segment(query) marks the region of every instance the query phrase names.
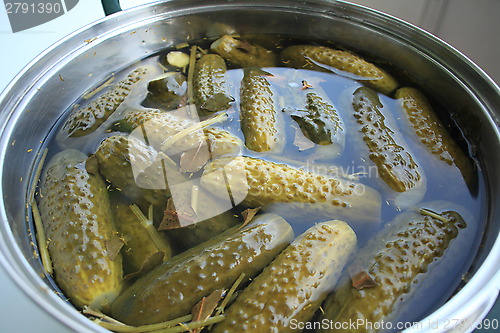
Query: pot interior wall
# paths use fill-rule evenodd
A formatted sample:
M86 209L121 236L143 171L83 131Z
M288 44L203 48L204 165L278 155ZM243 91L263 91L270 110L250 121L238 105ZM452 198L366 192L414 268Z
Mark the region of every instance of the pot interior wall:
M241 8L233 8L239 1L214 5L210 2L182 1L173 5L166 3L153 5L128 13L123 13L97 23L92 27L75 35L47 53L12 86L12 95L1 103L5 118L9 118L2 135L2 185L6 217L16 243L23 255L37 273L42 273L40 262L33 256L31 219L26 208L35 162L40 157L47 134L59 119L66 116L73 102L117 71L173 45L212 36L217 33L214 23L223 23L234 28L236 33L271 33L331 41L372 57L387 62L413 79L422 83L427 93L449 105L453 118L458 122L471 144L472 153L479 159L489 187L489 201L483 217L489 221L483 247L473 268L477 268L491 248L499 230L497 207L500 207L499 176L495 168L498 163L500 148L497 125L489 117L496 117L500 109L498 91L486 83L483 74L469 66L468 61L454 56L454 51L447 47L436 47L434 39L408 27L401 28L400 23L386 20L381 16L340 3L325 5L320 2L298 2L291 7L278 1L270 1L258 6L245 5ZM198 9L190 9L194 4L198 5Z

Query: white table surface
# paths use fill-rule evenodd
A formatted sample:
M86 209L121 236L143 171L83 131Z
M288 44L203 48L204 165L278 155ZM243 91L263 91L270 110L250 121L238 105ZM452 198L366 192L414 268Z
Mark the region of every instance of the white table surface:
M5 10L0 7L0 45L2 45L2 52L0 52L0 91L4 89L17 73L37 55L54 43L68 34L105 16L99 0L80 0L76 7L64 15L40 26L18 33L12 33ZM21 333L34 332L43 333L47 332L54 333L67 333L72 331L49 315L45 311L34 304L31 300L12 280L0 265L0 332L12 332ZM122 0L121 4L124 9L137 5L149 2L145 0ZM489 318L498 318L498 304L497 304L496 314Z

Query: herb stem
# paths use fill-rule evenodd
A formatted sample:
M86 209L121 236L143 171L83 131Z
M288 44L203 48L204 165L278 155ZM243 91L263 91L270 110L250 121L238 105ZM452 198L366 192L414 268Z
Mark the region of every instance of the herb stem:
M218 315L209 318L205 320L201 321L192 322L185 324L164 329L155 331L152 332L154 333L179 333L193 330L194 329L199 328L218 323L224 320L226 316L222 315Z
M228 303L233 293L234 293L245 277L245 273L241 273L241 274L232 286L228 292L226 296L221 304L218 308L218 313L219 311L223 314L224 310Z
M35 172L33 183L30 190L31 203L31 208L36 231L36 237L38 245L38 250L40 254L42 265L44 270L47 274L52 275L53 273L53 267L51 258L48 250L48 246L39 209L37 203L35 199L36 193L36 188L39 182L45 160L48 152L46 147L43 152Z
M129 206L132 211L140 221L143 226L147 231L157 249L165 254L165 258L167 258L170 251L169 247L165 241L161 236L156 229L153 224L153 219L148 219L142 212L136 204ZM150 207L149 214L152 218L152 211Z
M427 209L421 207L420 212L423 215L427 215L434 218L439 220L445 223L449 222L449 220L441 215L437 213Z
M82 98L85 100L89 99L96 95L98 93L105 88L110 87L115 78L114 75L114 73L112 73L111 77L106 81L102 84L93 90L83 95Z
M35 196L35 190L40 180L41 173L43 168L44 162L46 158L48 151L46 147L43 152L37 167L35 171L35 173L32 186L30 190L30 195L33 199Z
M182 130L170 137L163 143L160 150L164 152L179 140L186 136L213 124L224 121L228 118L228 114L224 112L215 116L200 122L198 122L189 127Z
M132 333L155 332L160 332L165 329L172 328L182 323L190 321L192 319L192 315L187 315L182 317L167 321L159 323L146 325L136 326L122 325L104 321L100 320L95 322L100 326L107 329L115 332L124 333ZM107 319L106 317L102 319Z
M192 187L191 194L191 207L195 213L196 214L200 213L197 211L198 205L199 192L199 188L197 185L193 185Z
M220 316L224 311L225 307L226 307L230 300L232 300L232 297L238 287L241 283L245 277L245 273L241 273L237 280L235 282L231 287L230 289L224 298L222 302L216 310L216 316ZM211 324L208 328L210 331L213 325L213 324Z
M82 312L85 314L91 315L100 319L101 320L106 320L106 323L109 324L127 327L128 325L125 324L113 318L106 315L100 311L91 308L91 307L88 306L84 307L84 308Z
M31 205L33 217L34 222L36 230L36 237L39 251L42 262L42 266L47 274L52 275L53 271L52 263L50 255L48 251L48 247L42 221L36 200L32 197Z
M187 103L192 105L193 101L193 86L195 67L197 46L193 45L190 49L190 59L188 71L188 77L187 94L188 98Z

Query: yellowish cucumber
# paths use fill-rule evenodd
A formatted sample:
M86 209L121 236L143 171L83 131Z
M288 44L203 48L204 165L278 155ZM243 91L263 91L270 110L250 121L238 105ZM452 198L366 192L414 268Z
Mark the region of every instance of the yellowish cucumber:
M118 295L122 286L122 258L119 253L115 255L110 252L111 243L113 239L117 240L118 235L115 229L106 185L99 175L86 170L86 155L76 150L65 150L55 155L48 164L42 180L39 201L40 211L46 237L48 241L48 249L53 263L56 281L58 285L73 304L78 307L90 306L95 309L108 309L110 305Z
M296 239L243 290L226 312L226 319L215 327L214 333L245 332L249 333L274 332L284 333L301 331L293 323L304 323L310 320L318 309L323 301L335 286L341 274L343 269L356 247L356 236L354 232L345 222L336 220L320 223L310 228Z

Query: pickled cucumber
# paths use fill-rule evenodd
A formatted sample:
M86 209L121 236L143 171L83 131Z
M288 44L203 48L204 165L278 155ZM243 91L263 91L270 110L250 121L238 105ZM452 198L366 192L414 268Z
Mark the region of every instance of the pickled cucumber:
M199 246L196 251L192 251L187 255L180 255L182 259L171 258L172 263L166 262L142 278L122 293L114 303L112 309L113 317L132 325L146 324L169 320L190 313L191 309L196 303L216 289L229 288L243 272L250 278L254 276L293 240L293 232L289 224L283 219L277 215L265 214L258 217L251 223L244 228L235 232L225 239L216 243L212 243L204 248Z
M275 203L290 203L285 209L291 214L311 216L317 214L324 218L334 216L343 218L349 223L379 223L381 212L381 199L379 193L372 188L355 182L332 176L317 174L288 166L260 159L248 157L239 156L233 159L229 158L222 158L208 163L205 167L201 181L202 185L215 195L227 193L229 189L234 197L243 199L242 204L249 207L262 207ZM227 175L243 175L240 177L231 177L228 184L217 170L224 169Z
M338 113L332 104L328 102L320 96L312 92L306 94L306 114L295 113L291 116L299 125L304 135L313 142L320 145L328 145L333 144L340 147L334 150L341 152L345 141L345 132L343 123Z
M133 111L126 115L125 120L134 129L141 126L143 132L150 145L160 151L162 146L165 141L174 135L196 124L193 120L174 115L173 112L164 112L149 110L147 111ZM187 150L199 147L200 142L207 141L208 148L213 158L225 155L235 155L239 153L243 144L240 139L225 130L217 128L212 127L206 128L202 131L197 131L186 136L176 142L175 146L170 148L168 155L183 152Z
M240 222L238 218L232 211L228 211L226 205L229 202L222 201L211 193L198 186L198 182L181 189L174 188L178 192L174 194L183 202L181 198L186 198L184 202L194 197L194 200L191 199L190 205L195 212L197 222L189 226L177 229L168 230L168 234L172 240L179 244L182 249L190 248L208 240L222 233L226 230L236 225ZM218 215L217 212L223 212ZM195 196L193 194L196 190Z
M178 223L181 227L179 228L171 228L165 231L178 250L185 250L213 238L239 223L240 221L235 213L231 211L232 205L229 199L223 200L202 188L198 178L192 178L181 184L176 185L171 188L172 195L172 200L170 209L175 209L176 213L180 212L181 216L177 215Z
M217 23L211 27L228 31L168 47L124 69L101 86L81 98L90 102L67 113L70 117L61 132L47 134L47 147L52 155L67 147L91 154L89 158L76 151L51 163L38 192L43 221L49 221L47 246L55 258L54 280L78 309L89 305L129 325L157 323L191 314L195 325L208 316L224 321L193 331L239 332L294 331L291 323L318 324L321 319L343 322L417 321L453 294L474 257L482 225L465 214L469 208L474 216L481 216L481 199L484 195L480 182L467 183L469 171L480 176L466 150L462 152L446 131L446 123L441 124L423 95L412 88L401 88L389 73L402 74L400 82L412 81L384 60L371 63L351 52L328 47L296 44L321 42L288 36L266 35L219 36L238 33ZM424 206L442 214L423 215L417 210L406 212L382 228L382 217L393 217L406 207L438 195L451 199L458 205ZM91 319L109 330L149 330L111 323L111 318ZM36 235L41 257L46 259L43 235ZM366 247L349 259L356 245L356 235ZM457 211L471 224L467 231L459 231L462 220ZM100 224L109 220L115 224L107 230ZM31 181L35 193L39 168ZM470 191L465 187L458 169L462 172ZM163 235L172 248L163 247ZM165 331L187 329L181 325ZM33 216L40 222L34 205ZM208 315L218 301L219 307ZM294 241L293 232L301 235Z
M388 127L384 114L380 110L383 106L380 101L376 92L367 87L362 87L355 90L353 100L354 116L360 126L359 131L363 134L363 138L370 151L370 158L376 165L380 176L393 190L400 192L404 192L420 185L423 181L423 173L421 168L415 161L411 153L404 143L399 134L396 136L396 129Z
M172 236L170 237L184 249L190 248L206 241L221 233L237 224L239 221L232 212L228 211L209 219L205 220L184 228L175 229L169 230L168 234Z
M125 274L128 274L140 271L147 259L158 252L159 250L151 238L145 227L141 223L137 216L132 211L128 203L112 201L112 210L117 230L122 236L125 242L121 252L123 256L123 264ZM164 253L164 260L170 258L172 254L171 249L167 248L171 251Z
M119 253L113 259L107 247L109 241L117 237L113 221L106 185L99 175L89 173L85 167L86 155L76 150L65 150L55 155L48 164L41 185L39 201L40 211L46 236L49 241L48 248L55 269L55 279L58 285L73 304L78 307L90 306L96 309L107 309L119 293L122 285L122 259Z
M391 320L414 293L418 292L419 284L426 278L425 272L437 262L447 249L451 242L458 234L460 229L465 227L465 222L459 214L453 211L442 212L436 217L425 215L416 210L412 209L396 217L392 222L388 223L380 233L368 242L366 246L356 255L353 266L365 272L374 282L376 286L359 290L351 286L352 280L346 276L339 283L339 287L327 299L323 307L325 312L322 318L341 323L348 322L366 321L373 325L385 321ZM325 330L321 332L354 332L358 333L371 332L370 325L359 325L355 330Z
M169 72L149 82L148 87L148 94L144 104L153 106L157 105L165 109L171 109L179 107L182 103L183 98L186 96L187 90L187 79L182 73L176 72Z
M63 129L72 137L78 137L86 135L93 132L113 114L131 92L134 85L147 73L146 69L137 69L130 74L127 78L119 82L116 86L105 93L95 100L91 102L86 106L75 111L65 123Z
M294 45L286 48L282 51L281 56L283 63L287 66L300 69L308 69L320 71L337 73L336 69L354 74L354 75L362 77L357 79L367 85L385 94L389 94L398 87L397 81L388 73L374 65L347 51L335 50L324 46L302 45Z
M211 50L219 55L231 64L235 66L244 68L247 67L275 67L277 64L277 55L271 51L267 50L259 45L248 43L250 42L235 39L227 35L225 35L212 43Z
M132 163L141 163L141 161L154 161L158 155L156 151L139 140L131 136L117 135L104 139L94 154L97 159L100 173L124 194L134 202L141 203L147 203L155 205L165 205L171 194L164 178L164 171L160 163L153 163L151 167L144 169L142 173L135 176L132 167Z
M203 111L213 112L225 110L230 107L230 103L234 100L227 91L225 75L226 71L226 65L224 59L218 55L214 54L205 54L196 62L193 81L194 99L197 106Z
M226 319L215 327L214 333L229 332L278 332L282 333L301 331L293 328L292 322L302 323L310 320L323 301L335 286L347 261L356 248L356 234L344 221L335 220L317 224L310 228L290 245L245 288L226 312Z
M266 73L258 69L247 69L242 80L240 90L241 128L245 138L245 145L250 149L259 152L279 152L284 146L283 124L281 119L282 115L277 112L273 95L269 81L265 78Z
M473 170L471 162L465 155L450 136L432 108L424 94L415 88L404 87L397 90L394 97L401 100L401 107L421 141L431 153L437 155L439 159L450 165L455 165L461 170L462 174L466 180L472 179Z

